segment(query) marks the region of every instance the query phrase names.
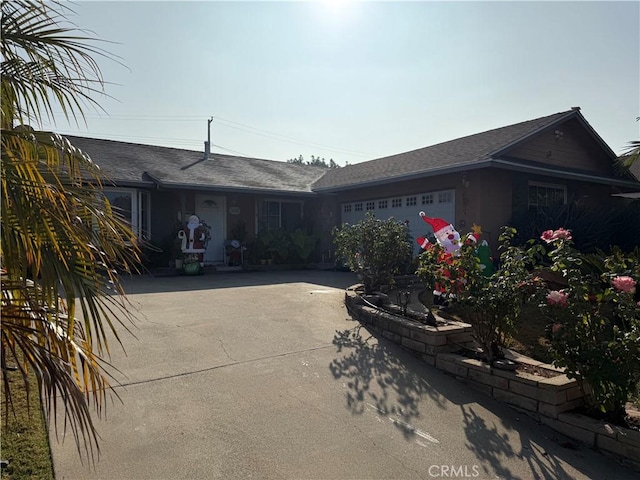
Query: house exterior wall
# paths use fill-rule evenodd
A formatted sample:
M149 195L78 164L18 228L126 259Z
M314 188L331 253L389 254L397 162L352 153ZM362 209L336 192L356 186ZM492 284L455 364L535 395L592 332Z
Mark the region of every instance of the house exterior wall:
M581 170L586 170L601 174L611 174L611 161L600 146L580 125L578 121L574 119L547 131L543 132L531 140L516 148L507 152L507 156L530 161L540 162L559 167Z
M227 212L226 223L227 227L226 238L230 240L238 239L239 233L244 229L247 238L255 238L256 199L256 195L252 194L229 194L227 197ZM238 240L247 240L241 238Z
M488 242L491 247L496 246L501 227L507 224L512 214L512 173L504 170L488 169L465 172L465 182L457 189L456 216L456 227L461 234L469 233L473 224L481 226L483 234L482 238Z
M512 189L513 215L515 216L524 214L528 209L528 189L530 182L536 182L553 185L566 186L567 192L567 202L581 206L597 208L610 208L612 204L611 187L606 185L593 184L567 180L544 176L534 176L521 173L513 173Z

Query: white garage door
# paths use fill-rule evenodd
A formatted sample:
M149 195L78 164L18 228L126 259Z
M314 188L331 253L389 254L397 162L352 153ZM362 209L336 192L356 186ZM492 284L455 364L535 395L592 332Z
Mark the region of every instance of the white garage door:
M384 198L372 200L345 203L341 204L341 222L353 224L358 222L364 218L367 211L374 213L377 218L386 219L392 217L399 221L409 221L409 229L413 238L433 232L431 227L421 219L419 212L424 211L428 217L441 218L455 225L455 190L444 190L413 195ZM419 246L414 241L414 254L419 253Z

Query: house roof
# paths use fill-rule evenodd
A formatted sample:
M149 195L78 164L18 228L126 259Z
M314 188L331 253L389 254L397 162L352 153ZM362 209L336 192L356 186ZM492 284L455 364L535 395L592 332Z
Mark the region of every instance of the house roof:
M371 186L392 181L403 180L490 166L499 166L503 168L522 168L527 165L517 165L512 162L497 159L504 156L512 149L533 136L543 131L575 118L580 122L613 161L616 156L584 118L577 107L571 110L491 130L411 151L328 171L312 188L316 191L332 192L360 186Z
M326 169L320 167L294 164L276 161L217 154L212 152L205 161L203 152L73 136L66 136L72 144L90 156L95 163L99 165L104 174L106 183L112 182L120 186L159 186L167 188L238 191L249 190L256 192L287 194L312 194L311 185L322 176Z
M509 157L510 151L539 134L568 121L577 121L612 162L616 160L616 155L582 116L579 107L570 110L445 142L424 148L334 169L213 153L205 160L203 152L72 136L67 136L73 144L87 154L105 171L107 179L120 186L155 186L159 187L224 191L246 191L295 195L333 192L479 168L494 167L606 184L638 190L638 181L631 176L617 178Z

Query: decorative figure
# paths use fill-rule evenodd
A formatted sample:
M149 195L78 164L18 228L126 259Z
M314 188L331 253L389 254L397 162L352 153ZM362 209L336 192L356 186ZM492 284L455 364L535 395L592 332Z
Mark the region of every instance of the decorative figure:
M184 229L178 231L178 238L182 241L181 246L181 250L185 256L183 267L184 272L190 274L196 274L200 273L204 264L204 254L206 251L206 245L210 238L208 226L199 219L198 215L191 215Z
M422 219L432 227L437 244L442 247L444 251L440 255L438 262L445 264L451 264L451 258L456 255L461 245L461 237L458 231L454 228L452 224L440 218L432 218L427 216L422 210L419 214ZM443 306L446 305L445 290L441 285L436 284L433 291L434 297L434 304ZM467 235L467 241L476 244L480 238L482 232L480 226L473 224L472 228L473 232ZM421 236L416 239L421 248L425 250L432 247L432 244L426 236ZM450 277L451 272L445 268L444 272L445 276ZM458 272L457 278L462 279L465 272ZM488 252L488 244L486 247Z
M421 211L419 214L423 220L433 228L434 234L438 244L444 249L447 254L452 255L460 248L460 235L450 223L440 218L433 218L426 216L425 212ZM430 244L429 239L425 237L418 237L417 241L421 248L426 250Z

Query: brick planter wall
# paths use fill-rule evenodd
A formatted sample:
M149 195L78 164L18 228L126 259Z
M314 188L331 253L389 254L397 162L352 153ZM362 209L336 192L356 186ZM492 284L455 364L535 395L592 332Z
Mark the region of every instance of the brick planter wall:
M507 358L520 363L554 371L559 374L549 378L524 372L496 369L479 360L467 358L454 352L474 345L472 326L465 323L440 320L444 323L437 327L426 325L391 314L369 305L360 297L357 285L346 289L345 304L350 315L368 328L408 350L425 362L453 376L460 381L497 399L524 411L548 426L571 438L598 450L620 457L631 467L640 470L640 432L616 426L571 412L584 404L583 394L575 379L570 379L559 369L514 352L507 351Z

